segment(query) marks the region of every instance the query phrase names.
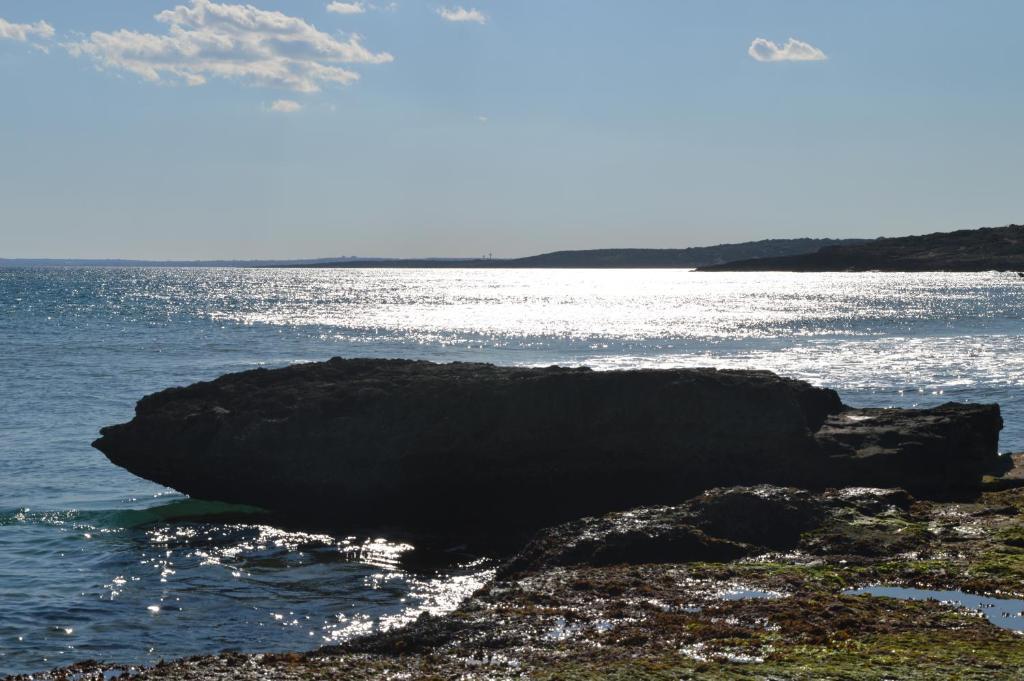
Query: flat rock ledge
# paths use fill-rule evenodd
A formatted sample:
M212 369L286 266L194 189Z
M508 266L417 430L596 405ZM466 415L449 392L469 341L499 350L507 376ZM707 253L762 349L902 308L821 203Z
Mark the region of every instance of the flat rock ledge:
M948 404L928 410L856 410L845 407L835 392L767 372L690 369L595 372L584 368L512 368L481 364L337 358L326 362L233 374L208 382L163 391L141 399L132 422L104 428L94 446L129 471L197 498L253 505L284 514L306 525L331 528L384 527L455 534L513 528L538 528L584 516L641 506L673 503L713 487L767 483L814 489L843 486L902 487L920 498L943 498L972 493L998 461L998 435L1002 422L997 405Z

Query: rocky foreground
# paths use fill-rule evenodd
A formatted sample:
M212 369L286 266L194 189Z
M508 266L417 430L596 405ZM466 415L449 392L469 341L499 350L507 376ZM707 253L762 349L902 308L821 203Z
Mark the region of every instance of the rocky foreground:
M424 616L411 625L316 651L285 654L226 653L164 663L145 670L90 661L34 678L106 681L123 674L142 680L249 679L786 679L863 681L870 679L1024 679L1024 636L976 613L936 601L914 601L848 593L853 588L881 584L1024 598L1024 457L996 454L1001 419L995 405L947 405L931 410L849 410L834 393L762 372L652 371L600 373L570 369L502 369L493 366L334 360L324 364L239 374L145 398L131 423L106 429L97 446L129 470L208 498L252 503L257 499L295 513L300 492L320 514L332 489L341 523L363 518L353 504L370 490L392 505L388 521L414 523L417 508L430 526L463 507L512 537L531 523L551 521L500 563L489 583L447 616ZM455 522L456 535L474 524Z
M1024 597L1024 492L1011 477L987 482L994 489L970 501L940 502L917 500L902 490L854 488L818 493L768 486L716 489L676 506L651 507L580 520L546 530L498 570L493 580L447 617L422 617L407 628L308 653L250 655L230 653L176 661L143 670L88 662L34 678L85 681L115 678L122 673L141 680L370 679L735 679L780 679L865 681L869 679L953 679L1006 680L1024 678L1024 638L974 613L935 601L909 601L843 593L853 587L881 583Z
M767 483L817 489L840 486L897 486L926 498L974 493L982 474L996 465L1000 418L998 405L949 404L930 410L856 410L845 407L835 392L767 372L696 369L596 372L583 368L512 368L481 364L444 364L399 360L334 359L327 362L231 374L214 381L166 390L140 400L131 423L105 428L94 446L129 471L197 498L253 505L279 512L307 526L333 527L384 526L462 536L472 531L531 530L580 517L644 505L673 503L712 487Z

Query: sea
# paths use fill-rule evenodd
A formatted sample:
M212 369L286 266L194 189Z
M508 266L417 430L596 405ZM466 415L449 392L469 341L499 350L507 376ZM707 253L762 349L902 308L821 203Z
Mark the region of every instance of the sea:
M309 533L271 524L259 511L193 499L128 474L89 446L101 427L131 419L136 401L147 393L256 367L274 367L341 357L393 357L530 366L585 365L597 370L682 367L759 368L834 388L850 406L917 407L952 401L998 402L1005 420L1000 450L1024 451L1024 280L1006 273L702 273L685 270L298 269L110 268L29 267L0 269L0 674L36 672L86 659L141 665L203 652L306 650L406 624L423 613L445 613L482 584L495 566L486 558L454 552L442 561L416 561L416 547L392 537Z

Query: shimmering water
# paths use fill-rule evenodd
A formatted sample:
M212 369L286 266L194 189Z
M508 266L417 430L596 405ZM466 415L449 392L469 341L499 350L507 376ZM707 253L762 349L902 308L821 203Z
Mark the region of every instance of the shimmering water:
M975 595L959 591L926 590L913 588L878 586L873 586L845 591L846 595L867 595L867 596L921 601L932 600L981 614L996 626L1018 632L1024 632L1024 600Z
M950 400L998 401L1004 409L1003 450L1024 449L1024 283L1004 274L705 274L672 270L634 271L104 269L0 269L0 672L32 671L88 657L133 663L228 648L254 650L307 648L451 607L487 575L480 562L428 571L411 571L400 559L410 548L385 538L310 535L276 528L244 510L191 501L118 470L88 446L100 426L130 419L135 401L147 392L257 366L278 366L339 355L487 361L522 365L585 364L603 369L645 366L759 367L835 387L851 405L928 405Z

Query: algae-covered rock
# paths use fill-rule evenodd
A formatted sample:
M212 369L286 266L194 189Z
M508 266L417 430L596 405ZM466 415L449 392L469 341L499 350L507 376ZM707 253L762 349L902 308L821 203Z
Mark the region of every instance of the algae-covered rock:
M501 578L562 566L664 563L727 562L743 557L801 549L811 553L886 556L917 548L932 535L912 513L913 499L902 489L853 488L814 493L802 489L762 486L712 489L677 506L648 507L577 520L540 531L527 545L497 572Z

